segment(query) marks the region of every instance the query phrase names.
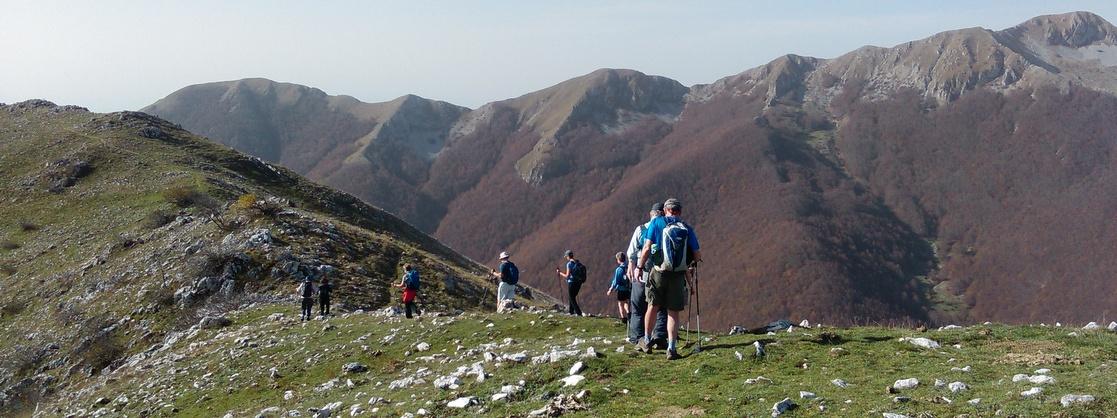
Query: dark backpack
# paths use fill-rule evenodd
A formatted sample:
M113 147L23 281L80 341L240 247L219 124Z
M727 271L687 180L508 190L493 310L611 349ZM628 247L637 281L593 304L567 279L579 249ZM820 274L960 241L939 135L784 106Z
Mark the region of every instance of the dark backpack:
M586 266L578 260L574 260L574 265L571 271L572 278L574 283L585 283L587 276Z
M420 288L420 278L418 270L411 270L406 274L405 279L405 287L411 290L418 291Z
M502 281L508 284L514 285L518 284L519 277L518 270L517 266L512 262L508 261L508 271L504 278L502 276Z

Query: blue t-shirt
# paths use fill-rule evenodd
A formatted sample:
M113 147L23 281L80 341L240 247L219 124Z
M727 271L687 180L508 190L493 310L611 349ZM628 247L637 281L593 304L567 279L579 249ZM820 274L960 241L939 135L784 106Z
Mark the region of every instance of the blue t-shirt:
M622 263L616 268L615 273L610 286L611 288L615 288L618 291L630 291L630 286L629 282L626 277L627 263Z
M574 283L574 271L576 264L573 260L568 260L566 264L567 273L566 277L567 283Z
M678 222L682 221L676 217L666 216L664 217L658 217L651 222L645 232L644 238L645 242L650 240L658 248L662 248L662 239L663 231L669 223ZM699 251L699 242L695 234L694 230L690 225L683 222L688 231L688 247L693 251Z

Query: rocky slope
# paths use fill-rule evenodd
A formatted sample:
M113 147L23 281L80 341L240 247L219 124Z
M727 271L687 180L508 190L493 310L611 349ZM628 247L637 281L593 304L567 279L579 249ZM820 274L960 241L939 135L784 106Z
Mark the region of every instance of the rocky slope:
M378 309L395 304L399 294L389 286L399 278L401 262L417 264L425 276L424 304L446 310L491 307L495 292L484 278L487 269L456 253L401 220L349 196L306 181L290 171L220 146L145 113L95 114L74 106L59 106L40 100L0 106L0 172L5 192L0 205L0 353L0 416L24 415L37 404L111 373L133 356L171 344L183 330L223 325L225 312L256 303L287 303L294 312L293 287L299 278L330 276L336 285L334 304L336 310Z
M1117 333L1100 328L982 325L925 331L891 328L801 328L766 335L703 333L702 352L692 352L697 333L683 333L683 360L666 361L661 353L639 354L620 339L621 326L612 320L523 312L507 315L467 313L408 320L392 312L358 313L303 324L279 306L259 306L231 314L232 323L224 328L191 330L152 350L131 356L122 366L39 407L39 416L257 417L324 416L367 417L398 416L769 416L783 404L783 416L1082 416L1112 416L1117 392L1113 359Z
M537 92L452 115L424 116L445 135L430 162L354 171L300 169L314 178L382 205L468 255L485 260L504 248L516 252L529 282L556 293L562 285L549 273L566 247L582 253L594 277L586 289L590 307L601 311L612 305L603 293L612 258L651 203L673 195L687 202L686 216L708 244L704 281L713 322L722 325L801 315L846 323L892 319L923 321L967 320L1040 321L1054 316L1087 320L1104 313L1117 285L1109 279L1117 270L1106 254L1117 248L1116 235L1097 232L1108 228L1112 102L1117 91L1117 28L1097 15L1078 12L1038 17L1003 31L973 28L945 32L889 48L865 47L830 60L789 55L757 68L704 85L687 88L671 80L627 70L601 70ZM245 123L214 100L188 100L200 86L174 93L147 110L186 124L233 125ZM348 154L354 140L330 136L318 152ZM371 144L386 160L411 161L407 154ZM232 92L229 82L206 88ZM212 138L238 146L217 131ZM172 112L163 102L182 102Z

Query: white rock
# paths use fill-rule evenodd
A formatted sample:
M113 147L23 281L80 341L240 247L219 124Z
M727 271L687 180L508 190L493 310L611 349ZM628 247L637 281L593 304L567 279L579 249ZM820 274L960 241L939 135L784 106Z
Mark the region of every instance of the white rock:
M940 327L939 330L950 330L963 328L960 326L951 324L943 327Z
M893 389L911 389L917 387L920 383L918 379L914 378L910 378L906 379L896 380L893 385Z
M901 342L905 341L913 345L924 348L931 349L938 349L942 346L937 342L933 340L927 338L921 337L915 338L901 338Z
M289 390L287 391L285 391L283 396L284 400L290 400L294 398L295 397L295 393L293 391Z
M1021 396L1025 398L1033 398L1038 396L1043 393L1043 389L1039 387L1034 387L1030 389L1020 393Z
M361 415L364 411L363 407L359 404L355 404L350 407L349 416L354 417Z
M834 379L830 381L832 384L841 388L846 388L850 385L847 382L841 379Z
M572 375L565 378L561 379L564 383L564 386L575 386L581 383L585 378L585 376L579 375Z
M433 385L440 389L456 389L463 383L458 377L454 376L443 376L434 380Z
M910 418L906 415L894 413L892 413L884 412L886 413L882 413L882 417L885 418Z
M786 398L773 405L771 417L776 417L784 413L797 407L797 406L790 398Z
M514 362L522 362L527 361L529 357L526 352L520 352L509 355L505 355L504 358Z
M940 379L935 379L934 384L935 389L940 389L946 386L946 382Z
M972 370L971 366L967 366L959 368L960 367L954 367L950 370L952 371L961 372L969 372Z
M738 361L743 361L743 356L739 351L735 351L735 357L736 357Z
M580 361L577 361L570 369L568 375L574 375L579 374L585 370L586 370L586 367L584 363Z
M415 346L416 350L420 352L424 352L430 350L430 344L425 342L420 342Z
M1108 330L1111 331L1117 331L1117 321L1112 321L1107 327Z
M1068 394L1060 398L1060 404L1064 407L1069 407L1076 404L1089 404L1095 401L1095 397L1091 395L1086 395Z
M1077 337L1079 336L1078 332L1069 332L1071 333L1066 334L1071 337Z
M499 393L492 395L492 396L491 400L495 402L507 399L510 395L506 393Z
M809 400L817 398L817 395L814 393L806 391L801 391L800 390L799 395L801 399Z
M599 357L599 355L595 348L591 346L586 349L584 354L580 357L590 359Z
M762 343L759 340L754 342L755 352L756 357L762 357L765 355L765 351Z
M968 404L973 405L975 406L980 404L981 402L981 398L977 398L967 401Z
M1090 322L1081 329L1086 330L1097 330L1103 328L1095 322Z
M1029 380L1030 376L1029 376L1025 374L1017 374L1012 377L1012 381L1015 382L1019 382Z
M465 408L472 405L476 402L475 398L471 396L461 397L447 403L447 406L451 408Z
M964 383L959 381L956 381L949 384L948 388L952 393L956 393L968 390L968 386Z
M423 408L421 408L417 410L415 414L419 416L425 416L429 414L429 413L430 412Z
M1046 375L1050 373L1051 371L1050 369L1046 368L1042 368L1034 371L1035 374L1042 375Z
M511 395L517 394L523 390L523 387L518 385L505 385L501 387L499 393Z
M757 376L759 377L747 379L744 383L749 385L761 383L772 383L772 380L767 378L763 376Z
M1028 377L1028 381L1033 384L1042 385L1055 383L1055 379L1053 377L1045 375L1036 375Z
M799 326L803 328L810 328L810 324L808 320L804 319L804 320L800 322Z

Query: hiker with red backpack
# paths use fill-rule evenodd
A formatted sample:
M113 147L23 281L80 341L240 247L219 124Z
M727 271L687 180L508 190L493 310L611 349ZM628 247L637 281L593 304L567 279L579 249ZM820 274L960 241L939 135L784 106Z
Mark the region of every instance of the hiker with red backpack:
M422 315L415 302L420 288L420 279L418 270L414 268L411 264L405 264L403 267L405 273L401 281L396 287L403 289L403 300L405 307L405 312L406 318L413 318L413 313L416 315Z
M577 302L577 296L583 283L586 281L586 269L585 265L575 258L573 251L567 250L564 254L566 261L565 272L556 267L556 273L561 277L565 279L568 287L568 304L569 314L577 316L583 316L583 312Z
M651 269L647 287L647 299L650 306L645 318L645 338L638 343L639 350L647 353L651 353L650 340L651 329L654 312L661 307L668 309L668 348L667 359L672 360L682 358L677 352L679 313L686 306L688 295L694 288L688 284L688 269L702 260L698 241L693 228L680 219L682 206L679 200L672 198L664 202L666 217L655 219L649 226L644 237L644 246L639 258L637 267L642 270Z

